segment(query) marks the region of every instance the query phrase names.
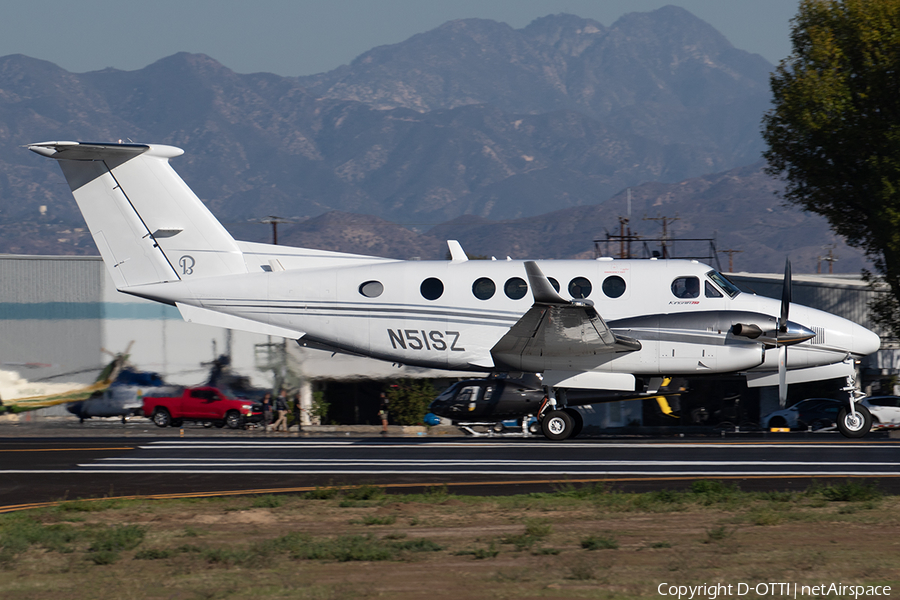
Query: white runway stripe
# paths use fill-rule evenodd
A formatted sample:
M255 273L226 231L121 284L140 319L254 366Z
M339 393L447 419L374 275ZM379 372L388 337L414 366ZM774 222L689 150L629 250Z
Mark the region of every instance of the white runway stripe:
M144 474L204 474L269 475L273 474L290 475L306 474L397 475L431 475L436 476L459 475L472 475L501 476L505 475L558 477L563 476L607 476L616 475L665 477L676 476L707 477L769 477L790 476L809 477L813 476L824 477L859 476L868 477L900 477L896 470L886 471L825 471L813 473L809 471L748 471L732 472L695 470L691 471L618 471L604 470L572 471L560 470L538 471L482 470L462 470L446 471L424 470L369 469L361 470L307 470L300 472L293 470L231 470L227 471L207 469L116 469L97 471L97 472L135 475ZM0 474L84 474L89 471L83 469L49 470L0 470Z
M382 464L415 466L426 465L468 466L473 464L473 460L437 459L418 460L414 459L286 459L178 458L155 459L151 458L103 458L94 463L79 464L78 467L119 467L132 463L136 467L152 462L154 466L229 466L240 467L244 466L331 465L378 465ZM747 461L657 460L638 461L634 460L619 460L599 461L595 460L575 461L519 460L478 460L477 465L494 466L547 466L551 464L557 466L685 466L689 465L708 466L753 466L757 465L776 466L887 466L900 467L900 462L803 461Z
M232 448L237 449L259 448L264 449L293 448L322 449L355 448L378 449L403 448L489 448L494 449L503 448L506 444L510 449L523 448L540 448L546 450L564 450L575 451L580 448L587 449L603 448L644 450L665 449L743 448L766 449L843 449L856 448L882 449L900 444L900 442L888 442L876 444L838 443L757 443L750 442L720 443L565 443L561 444L526 442L515 442L507 444L508 440L499 440L492 442L443 442L427 443L401 442L369 443L355 444L351 442L270 442L263 441L247 442L215 442L207 441L187 442L183 441L173 442L161 441L138 447L142 449L195 449L199 448L220 449Z

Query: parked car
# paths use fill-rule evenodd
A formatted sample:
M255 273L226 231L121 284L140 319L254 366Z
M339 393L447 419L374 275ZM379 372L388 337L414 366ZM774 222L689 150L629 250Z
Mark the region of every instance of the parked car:
M804 430L810 427L815 430L836 426L839 411L847 403L836 400L824 398L813 398L801 401L785 409L775 411L763 417L761 421L763 428L767 430L776 427L787 427L793 430Z
M261 406L249 400L230 397L213 387L185 388L179 396L144 396L143 401L143 414L160 427L172 426L178 427L185 421L209 422L220 428L226 425L233 429L242 428L246 422L255 422L262 419Z
M900 428L900 397L896 396L873 396L864 398L861 403L867 407L872 415L873 419L873 429Z

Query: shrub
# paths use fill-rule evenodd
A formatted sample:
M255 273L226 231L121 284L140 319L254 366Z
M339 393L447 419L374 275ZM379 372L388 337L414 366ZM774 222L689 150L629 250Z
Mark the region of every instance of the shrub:
M417 380L403 379L398 381L390 387L386 394L389 401L389 413L393 421L401 425L418 425L422 424L429 405L437 395L430 381L426 380Z
M602 536L592 535L581 539L581 546L582 548L590 551L604 549L616 549L619 547L618 543L614 538Z

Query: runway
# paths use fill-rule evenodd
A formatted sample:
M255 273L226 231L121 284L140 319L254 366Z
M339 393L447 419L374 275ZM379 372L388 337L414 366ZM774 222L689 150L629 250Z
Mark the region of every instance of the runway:
M84 497L152 495L203 495L295 491L330 485L374 484L404 490L442 484L459 493L513 493L551 489L563 482L608 482L620 488L641 490L685 486L695 479L729 479L748 489L803 489L815 478L864 478L878 481L882 490L900 494L900 440L883 439L851 441L836 437L819 441L664 441L652 440L630 441L573 440L562 443L538 439L470 439L437 440L410 438L329 439L325 438L212 439L106 438L70 439L0 439L0 508Z

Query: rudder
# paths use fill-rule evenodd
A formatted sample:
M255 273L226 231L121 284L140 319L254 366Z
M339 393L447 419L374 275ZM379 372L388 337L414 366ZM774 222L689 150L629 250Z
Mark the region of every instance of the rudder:
M117 289L131 288L140 285L246 272L243 256L235 241L168 163L169 159L183 154L182 150L170 146L134 144L94 144L74 142L45 142L27 146L30 150L58 161Z

